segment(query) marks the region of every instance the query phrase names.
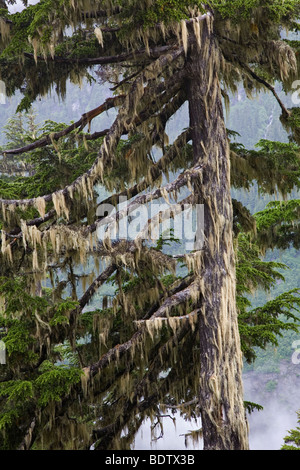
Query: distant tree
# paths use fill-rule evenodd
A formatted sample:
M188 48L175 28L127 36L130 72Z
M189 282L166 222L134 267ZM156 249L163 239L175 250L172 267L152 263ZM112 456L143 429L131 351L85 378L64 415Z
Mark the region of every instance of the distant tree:
M247 450L249 444L246 411L254 407L243 400L242 371L243 352L248 361L254 358L253 348L275 341L282 329L296 327L292 309L299 306L298 292L290 292L261 308L250 312L246 294L258 284L268 289L278 277L275 264L261 262L259 249L270 247L270 235L263 242L263 229L254 240L256 221L240 203L231 199L230 187L247 187L255 179L262 190L287 192L297 181L299 169L298 147L288 146L288 152L277 143L263 142L257 154L230 143L223 116L223 99L229 105L227 92L242 82L248 95L261 88L271 91L281 108L284 125L297 135L297 111L286 109L271 83L279 79L290 90L297 71L296 44L281 40L281 28L296 29L300 11L298 0L213 0L206 2L182 0L110 1L44 0L13 15L2 9L0 75L10 96L20 88L25 95L17 110L29 110L36 97L47 92L55 85L57 93L64 97L67 78L79 84L91 66L100 65L100 75L111 82L112 96L68 126L48 122L39 138L16 149L5 148L5 156L21 155L35 168L29 179L0 179L1 202L1 335L7 349L7 366L1 368L0 413L1 448L85 449L93 443L96 449L129 447L146 414L159 418L162 405L201 415L205 449ZM99 213L98 204L115 205L119 224L143 204L172 198L179 202L172 207L181 214L186 205L204 206L203 245L186 253L184 244L169 253L163 236L154 243L147 237L130 240L111 239L109 230L101 241L97 236L100 227L112 227L113 214ZM168 142L167 125L187 102L190 122L173 142ZM93 119L111 108L118 112L110 128L92 133L83 132ZM90 302L105 283L118 289L111 306L106 299L91 306ZM158 220L151 218L152 227L173 216L165 209ZM114 194L100 198L96 191L99 184ZM119 204L121 196L131 201L125 211ZM288 325L280 320L280 312L293 322Z
M300 428L296 426L296 429L290 430L287 435L284 439L285 444L283 445L281 449L284 450L299 450L300 446ZM300 422L299 419L300 419L299 412L298 413L298 423Z

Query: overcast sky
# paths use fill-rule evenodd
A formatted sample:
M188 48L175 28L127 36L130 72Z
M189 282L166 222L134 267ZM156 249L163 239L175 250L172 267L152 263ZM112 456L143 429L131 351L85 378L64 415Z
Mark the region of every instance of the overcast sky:
M8 8L10 13L14 13L18 11L21 11L24 7L24 6L22 2L23 1L17 0L16 4L12 5L8 5ZM38 3L39 0L29 0L28 4L34 4Z

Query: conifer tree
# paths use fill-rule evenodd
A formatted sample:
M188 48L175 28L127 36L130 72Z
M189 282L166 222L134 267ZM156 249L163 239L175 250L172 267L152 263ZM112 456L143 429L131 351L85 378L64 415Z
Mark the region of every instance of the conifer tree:
M281 40L281 29L297 29L300 8L297 0L212 0L206 2L183 0L94 0L82 1L43 0L11 16L5 8L1 10L1 38L0 79L5 82L8 96L20 88L24 95L17 111L27 111L36 98L55 87L63 98L68 78L79 85L92 67L99 66L99 75L111 82L112 96L68 125L47 122L36 138L20 147L4 149L4 157L17 159L33 167L33 173L27 177L0 178L1 227L1 335L7 351L7 365L1 369L0 402L1 448L85 449L93 443L96 449L127 448L146 415L160 417L162 406L179 408L185 413L200 414L205 449L248 450L248 431L242 381L242 359L253 360L255 346L265 347L284 328L296 328L293 310L300 304L294 291L261 309L249 312L245 294L256 284L268 289L278 277L279 264L261 263L258 250L271 247L265 213L254 241L256 221L239 202L231 199L230 186L245 187L255 179L263 191L272 192L276 186L284 195L298 182L299 154L298 142L286 148L263 141L257 155L231 143L224 123L223 100L229 106L228 95L242 82L248 95L264 88L273 94L282 111L282 122L297 139L297 111L286 109L273 87L278 79L288 91L297 76L297 43ZM154 243L145 236L111 240L111 230L116 218L119 224L143 204L163 199L177 201L173 210L180 214L188 204L204 206L203 245L185 253L183 246L170 253L162 236ZM189 123L174 140L168 141L168 122L188 104ZM91 121L110 108L117 112L112 127L90 132ZM105 284L117 289L112 302L90 303ZM167 208L157 217L151 217L152 227L173 216ZM99 212L108 203L116 207L116 215ZM280 312L293 321L287 326L279 318ZM119 203L122 197L131 201L125 211ZM106 197L96 192L101 185L111 194ZM98 238L100 227L106 227L106 238Z
M293 429L288 432L288 434L284 439L285 444L283 445L281 449L284 450L299 450L300 442L300 430L299 426L295 428L297 429ZM298 424L299 422L299 411L298 414Z

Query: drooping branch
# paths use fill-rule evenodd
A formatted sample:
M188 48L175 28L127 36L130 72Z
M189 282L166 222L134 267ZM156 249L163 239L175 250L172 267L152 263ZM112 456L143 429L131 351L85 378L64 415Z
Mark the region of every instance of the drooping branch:
M146 61L150 59L157 59L163 54L165 54L169 51L176 49L178 45L170 44L172 45L158 46L151 48L147 47L133 52L116 55L97 57L90 57L75 58L63 57L54 55L45 57L43 56L38 56L33 53L24 52L24 56L36 61L43 61L70 64L78 64L90 66L93 65L119 64L130 61L131 62L136 59L140 60L144 57ZM182 20L182 25L185 25L185 28L196 27L202 22L209 19L212 13L208 12L197 17L186 20ZM103 32L116 32L120 29L118 27L110 28L104 25ZM160 30L162 25L157 23L156 28ZM95 13L88 13L88 18L90 14L95 15Z
M103 104L88 112L84 113L80 119L74 123L70 125L61 131L46 136L25 146L15 149L8 149L1 152L5 155L14 155L23 153L52 144L53 142L58 140L62 137L66 136L74 130L79 128L79 131L83 129L86 125L90 125L91 121L97 116L106 111L123 103L125 96L123 95L119 95L117 96L108 98Z
M122 411L122 415L117 418L115 422L101 428L95 429L93 433L94 438L101 439L101 443L96 443L96 450L106 448L111 439L119 433L124 426L129 421L131 416L141 413L147 410L165 394L169 392L170 377L177 375L173 369L168 376L160 385L159 390L157 388L149 397L149 384L157 382L157 376L162 364L167 364L170 357L170 350L175 347L184 340L190 330L188 322L182 322L181 326L176 333L176 335L172 335L168 341L160 347L156 355L153 359L148 370L137 385L133 396L126 400ZM148 398L141 399L143 396Z
M92 297L99 288L110 278L117 268L116 264L113 263L105 269L93 282L78 301L78 307L72 310L69 315L69 321L68 330L62 332L54 329L50 330L44 339L45 343L50 340L50 344L54 341L64 340L66 334L70 340L72 345L74 346L76 342L75 338L76 336L76 325L78 317L82 312L84 308L90 301ZM45 348L41 348L41 356L37 364L38 366L46 357L46 352Z
M84 174L80 176L72 183L61 190L54 193L43 196L42 198L45 202L51 202L54 195L68 196L71 191L72 195L79 188L91 178L95 181L96 179L101 177L103 166L103 162L108 153L113 151L121 138L125 125L126 118L124 115L124 109L122 109L106 136L105 141L101 146L98 156L92 167ZM12 205L17 206L33 206L36 202L36 198L30 198L32 199L16 200L10 200L0 199L2 206Z
M182 53L182 48L160 57L145 68L141 74L136 78L130 89L124 102L119 111L118 116L106 135L103 143L100 148L98 155L92 167L84 174L78 177L73 183L54 193L42 196L45 202L51 202L54 195L58 197L68 197L79 189L88 184L90 188L97 180L101 179L103 173L103 169L113 157L112 156L124 132L128 132L135 120L136 106L139 101L143 96L146 91L143 85L144 81L149 79L153 74L153 70L162 70L176 60ZM0 199L2 206L12 205L17 206L31 206L35 204L36 198L31 199L17 200L10 200Z
M290 115L290 113L285 106L279 97L274 87L264 79L256 74L248 65L244 63L240 60L238 60L239 65L253 78L259 83L263 84L267 89L271 91L278 103L282 110L283 117L288 118Z
M170 288L161 295L157 302L155 302L142 318L143 321L150 319L155 312L159 309L163 302L169 297L171 297L189 287L195 279L195 275L193 274L188 274L188 275L179 281L175 281Z
M171 308L174 308L185 303L190 299L197 298L197 280L194 280L189 286L184 289L179 291L165 300L162 306L155 312L151 316L148 320L139 325L138 329L129 340L112 348L100 358L98 362L89 366L84 369L85 375L87 379L92 377L112 362L118 360L136 346L141 340L142 342L144 336L147 332L147 326L149 322L157 320L161 317L163 317L169 312ZM190 319L188 318L184 318L185 321Z
M180 316L169 317L172 310L180 305L185 304L189 301L193 303L197 301L199 302L199 279L196 278L189 286L182 290L168 297L159 308L156 312L153 313L149 319L142 320L142 325L145 321L146 326L152 323L155 323L155 320L159 319L159 322L167 320L167 321L184 319L184 320L189 319L196 313L196 311L191 314ZM139 324L139 321L136 322Z
M160 198L166 198L168 194L176 193L181 188L191 183L193 179L197 179L201 168L196 167L186 171L181 174L171 183L162 188L158 188L151 192L137 196L134 200L123 209L112 215L102 216L96 222L91 225L83 227L75 232L71 226L65 225L60 227L58 232L54 224L39 234L41 245L43 239L48 240L52 242L52 234L59 237L60 250L73 250L82 239L84 250L89 251L91 246L85 243L87 236L93 233L102 226L107 226L105 231L104 238L101 242L102 246L107 244L111 246L110 233L120 222L124 217L128 217L131 212L143 205ZM146 227L140 231L136 238L137 243L142 237L149 238L149 229L154 230L157 225L167 218L173 217L177 214L186 210L188 204L193 204L193 196L191 195L178 203L171 205L170 208L149 219ZM30 239L28 229L39 226L54 217L56 213L54 208L43 217L37 218L23 223L22 227L18 227L9 233L3 232L4 236L13 239L12 244L23 238L23 242L25 247ZM115 195L102 202L105 206ZM52 247L55 251L55 246Z
M158 316L160 325L164 323L171 325L172 325L172 322L177 323L181 322L184 320L188 320L186 321L192 322L194 321L193 317L195 317L199 312L199 310L195 310L185 315L174 316L170 317L166 316L167 317L159 316L159 318ZM155 324L155 321L157 317L152 317L148 320L137 320L136 323L138 325L142 325L140 324L146 323L146 327L148 325ZM166 313L168 316L168 311L170 307L172 307L171 303L169 306L165 307L166 309Z
M26 226L29 227L34 227L32 226L38 227L43 224L55 217L56 213L55 209L51 209L44 217L39 217L26 221ZM22 234L22 231L20 227L18 227L13 230L10 231L7 235L9 236L21 238Z
M114 204L122 197L126 197L130 199L143 191L157 179L161 176L163 172L168 170L168 166L178 155L180 151L190 139L191 135L190 130L183 132L169 148L167 151L155 165L150 168L148 176L144 180L133 187L123 191L116 195L112 195L105 199L101 204ZM174 112L181 107L185 99L185 94L179 93L171 102L166 105L159 117L162 126L164 127L166 123ZM26 221L27 226L39 226L55 217L56 213L55 209L51 209L45 216ZM155 108L148 107L148 109L143 111L136 117L135 121L140 125L151 115ZM91 135L85 134L85 140L92 140L106 135L110 131L108 129ZM8 236L20 238L22 235L20 227L17 227L9 232ZM154 130L149 140L154 144L160 137L156 130ZM174 74L172 82L169 86L171 87L167 93L173 93L172 88L179 78ZM95 231L97 227L97 221L87 229L91 233ZM159 83L158 87L160 92L166 90ZM170 98L165 96L161 99L160 104ZM24 147L17 150L20 151L27 151L29 147ZM50 202L50 196L45 196L45 202ZM128 132L125 129L124 133Z
M180 151L190 139L191 133L189 129L182 133L168 149L166 153L158 160L158 162L151 167L148 174L143 181L136 184L132 187L120 192L120 193L111 195L101 202L101 204L106 205L112 204L114 205L123 198L131 199L147 189L151 185L161 176L164 171L167 171L168 167L177 156ZM28 227L33 226L39 227L39 226L55 217L56 213L55 209L51 209L44 217L39 217L25 222ZM10 231L7 235L12 237L22 238L21 227L16 227L15 229ZM98 222L102 219L102 217L86 228L86 232L92 233L96 231ZM166 119L169 114L167 113Z

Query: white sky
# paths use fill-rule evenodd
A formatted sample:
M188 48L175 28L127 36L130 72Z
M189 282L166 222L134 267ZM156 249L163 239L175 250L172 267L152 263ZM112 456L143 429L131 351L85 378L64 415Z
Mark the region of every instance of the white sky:
M19 0L17 0L16 4L12 5L8 5L8 9L10 13L14 13L22 10L24 7L23 3ZM39 0L31 0L27 3L32 5L38 3Z

